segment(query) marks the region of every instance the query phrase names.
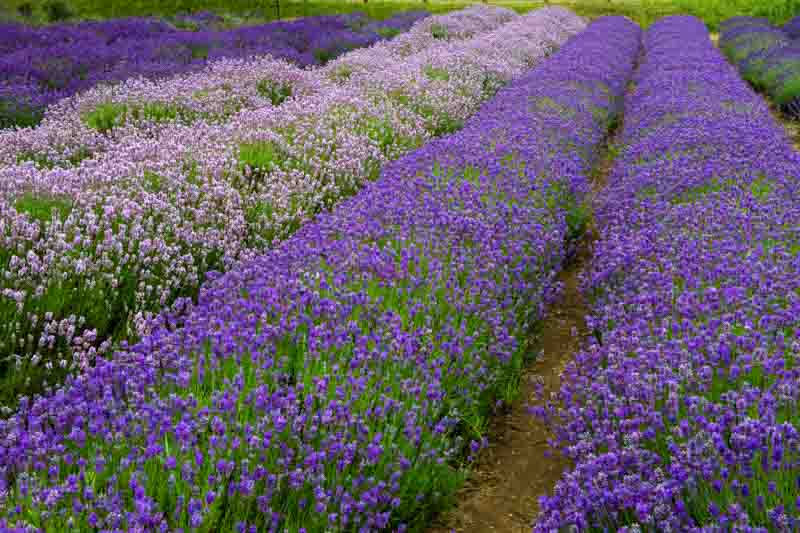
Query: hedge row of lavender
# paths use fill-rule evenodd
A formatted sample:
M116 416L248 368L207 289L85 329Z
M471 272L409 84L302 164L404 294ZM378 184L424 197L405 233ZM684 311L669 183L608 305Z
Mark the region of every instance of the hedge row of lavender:
M800 38L800 16L795 16L784 24L781 29L792 39Z
M738 66L743 76L757 89L766 93L781 110L793 117L800 118L800 43L796 42L787 31L772 26L768 20L737 17L723 23L719 44L731 61ZM788 29L791 33L793 26L789 25Z
M471 39L436 44L353 83L275 106L241 112L224 124L171 125L156 138L133 134L99 157L70 168L41 168L31 162L0 168L0 197L2 290L0 302L0 349L6 358L0 397L8 401L72 370L89 366L96 357L108 354L116 342L146 334L150 317L182 297L195 295L208 270L225 270L239 262L259 255L322 211L328 210L378 176L383 165L444 132L459 128L500 86L518 76L584 27L586 23L568 10L553 8L533 12ZM478 7L474 11L503 14L500 8ZM507 51L499 61L490 53L495 47Z
M189 124L199 121L214 123L226 122L238 112L279 105L290 98L301 98L332 91L331 83L348 84L350 76L340 61L335 69L310 70L270 56L243 59L236 58L214 61L200 71L155 80L136 78L114 85L101 85L60 101L49 107L41 124L34 128L24 128L0 132L0 162L6 166L30 159L40 166L73 166L102 152L110 151L125 137L135 136L134 142L153 142L163 128L176 123ZM359 75L384 70L397 70L396 63L437 45L461 41L487 33L516 17L512 10L481 5L446 14L429 17L416 23L406 32L391 40L386 40L339 56L350 65L349 57L359 52ZM138 136L147 136L148 140L140 141Z
M712 44L703 22L691 17L666 17L653 25L644 38L646 54L635 79L635 88L626 103L620 150L596 213L601 233L584 287L594 304L590 324L597 338L565 371L557 404L536 411L554 427L559 445L574 464L557 485L553 496L541 499L543 512L534 530L545 532L576 525L581 530L643 531L791 531L800 527L798 401L800 397L800 203L800 158L767 107Z
M460 478L459 460L480 448L479 432L489 407L512 387L523 358L523 338L554 290L568 235L568 206L579 201L569 191L584 187L598 148L617 109L639 45L639 28L622 18L597 20L542 64L498 94L459 132L436 141L386 167L380 179L299 231L279 248L212 281L188 316L169 317L139 345L73 379L55 394L22 404L19 411L0 424L0 461L3 526L99 528L105 530L289 531L294 532L403 530L419 526L430 507L453 491Z
M242 58L258 55L268 55L303 66L320 64L348 50L368 45L406 30L416 21L427 16L425 12L402 13L384 21L371 22L361 14L310 17L221 31L194 31L179 30L162 21L134 18L111 21L49 26L39 29L31 29L21 25L5 24L0 27L0 50L7 50L0 57L0 128L32 125L38 122L47 106L60 99L103 83L112 83L134 77L157 78L203 69L209 62L222 58Z

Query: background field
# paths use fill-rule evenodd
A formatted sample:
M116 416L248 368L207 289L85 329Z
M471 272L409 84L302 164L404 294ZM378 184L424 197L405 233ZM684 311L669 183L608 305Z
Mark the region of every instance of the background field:
M51 0L41 1L19 0L0 0L0 16L7 19L26 18L30 21L40 23L63 17L76 19L150 15L170 15L207 9L226 14L230 24L353 11L358 10L375 17L386 17L400 10L423 9L436 13L461 8L474 2L463 0L395 1L373 0L99 0ZM686 13L701 17L714 32L722 20L737 15L765 16L780 24L800 11L800 0L562 0L553 2L524 0L494 0L485 3L504 6L523 12L549 4L565 5L582 15L590 17L613 14L625 15L646 26L659 17L672 14ZM24 17L19 14L31 13Z

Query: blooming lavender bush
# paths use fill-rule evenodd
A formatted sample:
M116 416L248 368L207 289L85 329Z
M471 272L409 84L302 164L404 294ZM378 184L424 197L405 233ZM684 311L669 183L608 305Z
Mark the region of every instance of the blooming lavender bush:
M279 105L289 98L301 98L329 90L329 83L320 75L280 59L265 56L245 59L234 58L217 60L201 71L156 80L133 78L116 85L101 85L60 101L49 107L42 122L35 128L14 129L0 132L0 163L8 165L31 161L42 167L74 166L86 159L108 151L113 154L115 145L125 138L134 135L156 138L165 127L177 123L189 125L201 120L210 123L226 122L239 111Z
M190 315L168 317L141 344L97 365L51 395L28 402L0 426L4 526L67 524L78 528L243 531L373 531L419 527L427 507L452 490L460 475L452 469L464 448L473 452L481 447L474 428L482 427L487 407L507 389L522 361L522 338L554 287L554 275L564 257L570 187L584 185L597 149L616 110L638 48L639 29L625 19L603 19L573 39L540 66L502 91L456 134L434 141L386 167L380 179L301 230L275 250L240 266L208 284Z
M763 86L763 81L765 65L765 58L776 49L786 46L790 41L789 37L781 30L772 26L768 20L759 18L736 17L724 22L721 26L719 44L733 63L739 66L745 79L757 86Z
M550 496L543 498L535 532L569 528L626 531L790 531L798 528L798 373L800 298L798 181L800 161L782 127L771 118L767 105L744 82L713 45L702 22L692 17L668 17L652 25L645 38L645 55L626 103L618 155L596 211L601 234L584 286L595 309L589 322L597 338L565 369L557 404L537 411L556 431L559 447L574 463Z
M147 333L149 318L182 297L193 297L208 270L223 270L257 255L290 234L320 211L327 210L377 176L383 164L422 144L432 134L430 122L414 108L414 102L401 102L371 86L370 93L355 83L275 106L240 112L227 123L198 122L190 126L174 124L162 131L158 138L132 134L116 144L113 150L68 169L47 169L30 162L0 169L0 211L5 229L0 331L3 353L10 355L3 392L8 398L41 385L30 376L49 379L76 367L86 368L98 355L107 353L117 341ZM452 110L432 108L437 118L452 113L451 122L463 121L494 93L475 81L519 75L584 26L583 21L566 10L551 7L523 16L492 32L464 41L437 44L454 76L429 84L423 72L416 76L433 92L469 98L463 106ZM475 51L519 45L516 35L524 36L524 50L509 50L499 65L476 60ZM411 60L408 68L419 69L419 64Z
M737 18L726 22L720 40L720 44L726 54L738 67L745 78L757 89L765 92L778 107L787 114L796 118L800 117L800 46L790 38L792 34L791 25L783 31L772 27L769 22L759 19L752 20Z
M791 39L796 39L800 37L800 16L796 16L786 22L781 28Z
M139 133L151 135L173 122L190 123L200 120L211 122L226 121L239 110L260 108L270 104L277 105L290 96L297 97L330 90L329 84L318 73L294 67L285 61L267 58L225 59L212 63L202 71L156 80L136 78L113 86L101 85L50 106L41 125L33 129L20 129L0 133L0 163L14 164L21 160L31 160L43 166L71 166L94 154L111 149L121 138ZM477 6L432 18L414 25L407 36L402 35L385 46L373 46L367 69L372 72L390 68L410 50L420 52L431 46L476 36L495 29L517 15L507 9L484 6ZM442 28L448 39L433 39L430 27Z
M428 15L422 12L414 12L366 25L367 19L361 14L308 17L291 21L280 21L258 26L248 26L222 31L188 31L171 28L163 22L136 18L102 22L88 22L75 25L62 24L38 30L27 29L23 26L3 25L6 31L0 43L0 81L0 128L16 125L27 126L38 122L46 106L60 99L103 83L112 83L134 77L157 78L203 69L209 61L224 58L242 58L258 55L268 55L304 66L322 63L351 49L368 45L409 28L414 22Z

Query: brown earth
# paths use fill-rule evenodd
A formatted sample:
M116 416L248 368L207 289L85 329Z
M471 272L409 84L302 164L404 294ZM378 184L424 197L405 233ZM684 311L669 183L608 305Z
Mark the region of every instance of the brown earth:
M775 105L770 102L770 106L774 117L776 121L782 124L787 135L797 150L800 150L800 122L789 117L778 109Z

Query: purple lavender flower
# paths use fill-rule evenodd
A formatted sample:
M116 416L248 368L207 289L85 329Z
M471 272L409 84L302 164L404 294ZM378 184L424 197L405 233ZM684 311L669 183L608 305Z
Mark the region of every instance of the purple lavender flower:
M178 30L163 22L145 18L134 18L74 24L62 24L35 29L15 24L2 24L0 35L0 128L33 125L41 119L45 107L61 99L103 83L112 84L130 78L159 78L203 69L212 60L267 55L303 66L323 63L351 49L368 45L406 30L428 14L423 12L399 13L381 23L359 29L355 21L364 17L359 15L318 16L226 30L214 30L208 15L179 19L193 25L196 31ZM380 28L393 28L395 32L380 32Z
M600 20L553 53L554 48L584 27L584 22L563 8L546 8L519 18L495 34L517 47L516 32L527 36L525 54L508 54L515 80L464 122L464 128L385 165L375 181L308 223L271 251L253 255L205 284L195 304L178 317L165 313L141 342L99 362L50 393L22 403L19 410L0 423L0 474L11 487L1 513L11 527L22 521L5 511L20 503L41 528L63 518L37 512L46 508L72 513L72 502L44 500L82 467L64 460L68 453L92 461L104 455L106 474L94 478L95 495L73 519L84 529L92 512L102 528L149 529L166 520L171 530L236 525L244 516L257 531L349 529L368 531L400 529L430 500L442 497L453 483L451 462L464 455L467 442L455 434L464 419L478 421L500 395L520 362L529 321L538 317L567 251L570 207L582 202L588 176L630 74L639 46L639 28L624 19ZM60 466L52 479L34 465L40 461ZM181 476L163 466L169 456L182 465ZM474 44L497 42L479 35ZM525 60L540 66L525 70Z
M598 339L580 352L564 373L558 404L538 412L558 434L559 447L574 463L558 483L553 494L542 498L536 532L566 528L628 530L716 531L729 529L789 531L797 519L795 475L800 448L797 408L800 391L795 363L800 349L800 288L798 184L800 157L767 106L714 46L702 21L692 17L668 17L653 24L644 38L645 52L626 100L617 158L595 208L600 235L591 267L584 280L584 290L593 303L592 323Z

